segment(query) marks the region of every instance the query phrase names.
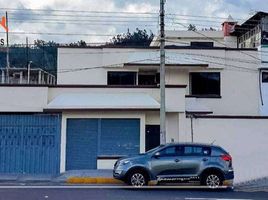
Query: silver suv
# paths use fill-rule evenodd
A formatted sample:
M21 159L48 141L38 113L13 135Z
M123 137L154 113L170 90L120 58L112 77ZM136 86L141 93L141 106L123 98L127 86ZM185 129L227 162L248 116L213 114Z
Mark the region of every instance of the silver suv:
M223 185L227 185L231 186L233 182L234 176L232 165L232 157L221 147L209 144L185 143L170 143L172 144L161 145L143 154L138 154L140 155L120 159L115 163L113 173L114 178L122 180L130 185L139 186L147 185L149 181L166 182L183 182L196 181L203 185L213 188Z

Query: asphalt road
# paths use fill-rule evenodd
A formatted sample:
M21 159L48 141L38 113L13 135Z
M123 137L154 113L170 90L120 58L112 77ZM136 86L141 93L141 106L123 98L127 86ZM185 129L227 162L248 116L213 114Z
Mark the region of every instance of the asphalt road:
M96 188L78 188L70 187L68 188L2 188L0 190L0 200L102 200L106 199L117 200L132 200L136 199L141 200L145 199L152 200L192 200L201 200L205 199L212 200L223 199L221 200L236 199L268 199L268 192L239 191L227 191L223 190L215 191L206 190L188 189L117 189L110 189L104 188L100 189Z

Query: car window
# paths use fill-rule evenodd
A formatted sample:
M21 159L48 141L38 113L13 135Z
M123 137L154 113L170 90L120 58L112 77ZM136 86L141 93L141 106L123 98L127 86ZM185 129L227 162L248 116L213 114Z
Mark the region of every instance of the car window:
M160 151L160 156L178 156L183 155L184 149L184 147L182 146L173 146L165 148L164 149Z
M211 154L211 149L209 147L193 146L185 146L184 149L184 155L187 156L205 156L203 155L207 156Z

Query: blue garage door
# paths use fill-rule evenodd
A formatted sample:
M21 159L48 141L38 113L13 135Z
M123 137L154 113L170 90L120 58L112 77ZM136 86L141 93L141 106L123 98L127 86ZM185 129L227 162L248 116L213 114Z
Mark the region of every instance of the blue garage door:
M92 169L96 169L97 165L97 160L96 162L97 154L98 120L96 119L67 119L67 132L66 155L67 153L66 160L66 170L71 170Z
M35 174L55 174L59 173L60 135L61 116L57 114L38 114L6 115L0 114L0 173L12 173Z
M66 154L67 152L66 161L66 170L91 169L97 169L97 156L111 156L113 155L120 156L130 155L139 153L140 133L140 119L67 119L67 137Z

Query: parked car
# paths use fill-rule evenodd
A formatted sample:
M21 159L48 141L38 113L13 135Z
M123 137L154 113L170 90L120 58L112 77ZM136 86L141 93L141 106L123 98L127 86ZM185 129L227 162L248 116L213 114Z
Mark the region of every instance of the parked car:
M214 188L224 185L232 185L234 177L234 173L232 165L232 157L224 149L219 146L208 144L186 143L170 143L172 144L161 145L145 153L130 157L120 159L115 163L113 173L114 178L121 180L130 185L139 186L147 185L149 181L166 182L182 182L197 181L202 185Z

